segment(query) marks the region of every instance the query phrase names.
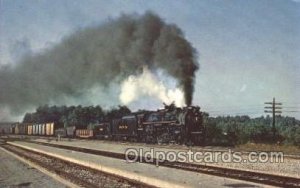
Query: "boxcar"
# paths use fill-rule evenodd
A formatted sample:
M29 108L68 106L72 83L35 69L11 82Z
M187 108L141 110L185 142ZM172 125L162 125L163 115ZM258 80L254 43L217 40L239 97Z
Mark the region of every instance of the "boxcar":
M54 131L55 135L55 136L66 137L67 133L66 135L66 129L64 128L59 128Z
M27 131L26 132L27 126L28 125L21 123L23 124L18 124L17 127L18 125L18 129L19 133L17 134L24 135L25 135Z
M13 125L13 123L1 123L0 121L0 134L13 134L11 132Z
M15 127L13 126L11 127L10 128L10 134L15 134Z
M22 123L17 123L13 126L15 127L14 132L14 134L23 135L27 134L26 133L26 126L27 128L26 124Z
M27 126L27 133L28 135L32 135L33 133L33 125L31 124Z
M41 124L40 136L41 135L43 135L44 137L45 133L45 126L46 128L45 124Z
M35 126L34 133L34 135L38 135L38 131L39 125L37 124L33 125Z
M75 132L76 128L75 126L69 126L71 127L67 127L66 130L67 137L74 137L75 136Z
M76 136L82 138L90 138L94 137L94 131L93 130L85 129L77 129L76 132Z
M36 135L36 124L33 124L32 135Z
M49 136L53 136L54 134L54 123L46 123L46 135Z
M37 130L38 134L38 135L42 135L42 124L38 124L38 132Z
M14 127L14 134L19 134L20 130L19 132L19 124L15 124Z
M100 138L101 139L106 138L110 138L111 136L111 128L110 123L101 123L94 126L94 133L96 138Z

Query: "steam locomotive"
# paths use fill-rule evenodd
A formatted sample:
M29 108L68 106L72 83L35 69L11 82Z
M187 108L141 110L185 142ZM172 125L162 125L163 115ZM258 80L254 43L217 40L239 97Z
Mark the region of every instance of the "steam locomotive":
M165 109L154 111L150 111L138 112L130 114L118 119L114 119L110 122L106 122L95 125L93 129L95 134L92 136L99 138L108 138L114 140L126 140L150 143L173 143L193 145L203 145L205 142L205 128L203 124L202 114L199 107L191 106L182 108L178 108L173 104L169 105L165 105Z
M129 114L120 118L110 119L104 122L98 124L90 125L85 129L78 129L73 126L65 128L54 123L36 124L17 124L12 130L12 134L38 135L47 136L73 137L103 139L118 140L126 140L135 142L154 143L174 143L192 145L205 145L205 128L203 124L203 117L199 107L195 106L191 106L180 108L177 107L173 104L170 105L165 105L165 108L155 111L141 111Z

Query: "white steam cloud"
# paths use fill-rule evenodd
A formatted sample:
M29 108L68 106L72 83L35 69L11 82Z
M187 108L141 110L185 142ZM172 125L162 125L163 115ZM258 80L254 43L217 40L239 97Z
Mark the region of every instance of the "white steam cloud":
M163 102L167 104L171 104L173 101L177 107L183 107L185 104L184 94L182 90L178 88L172 89L168 89L154 74L149 71L149 69L144 67L142 74L138 75L139 76L132 75L122 82L121 87L121 92L119 98L122 103L126 105L127 105L142 98L143 97L148 96L159 99L162 103Z

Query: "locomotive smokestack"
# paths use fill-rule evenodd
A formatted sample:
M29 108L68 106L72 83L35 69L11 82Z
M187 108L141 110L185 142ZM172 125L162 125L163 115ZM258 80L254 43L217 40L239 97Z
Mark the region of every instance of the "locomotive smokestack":
M183 87L184 87L184 93L186 105L189 106L192 104L192 100L194 89L194 75L192 78L188 78L186 79Z
M96 27L91 27L80 30L65 38L57 45L38 54L34 54L28 55L15 66L0 69L0 105L13 111L22 110L40 105L49 103L54 104L62 104L61 100L70 98L83 99L88 91L95 87L101 87L103 91L111 85L119 85L131 75L136 75L138 71L140 74L145 65L151 71L161 70L168 75L176 80L178 84L178 88L184 93L184 98L186 105L190 105L192 101L194 77L198 67L197 59L195 50L191 45L184 37L183 33L176 25L166 23L158 16L150 12L148 12L143 15L123 15L119 18L108 22Z

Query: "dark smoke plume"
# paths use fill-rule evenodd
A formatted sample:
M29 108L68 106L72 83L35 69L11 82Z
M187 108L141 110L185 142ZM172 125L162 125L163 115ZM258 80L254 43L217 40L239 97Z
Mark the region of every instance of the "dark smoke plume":
M195 51L188 41L184 37L182 31L175 25L166 23L159 17L152 13L148 12L141 16L135 15L123 15L119 18L108 22L97 27L92 27L80 30L65 38L57 45L38 54L29 55L13 67L8 67L0 69L0 106L8 107L12 110L20 110L25 109L30 106L35 106L45 104L63 97L78 97L82 96L86 90L95 86L101 86L106 87L112 82L119 82L123 80L128 76L142 70L145 65L151 70L161 69L178 81L179 86L183 89L185 96L186 104L190 105L192 101L193 87L195 72L198 68Z

